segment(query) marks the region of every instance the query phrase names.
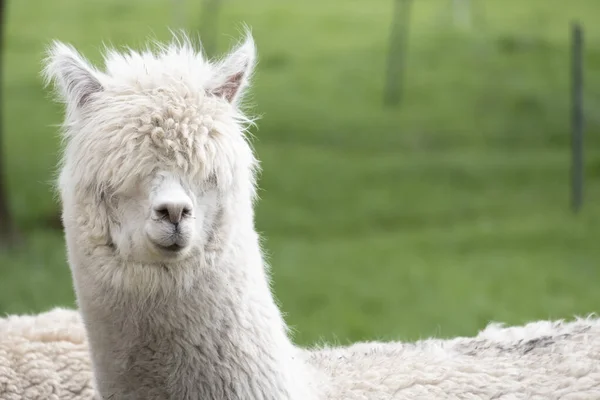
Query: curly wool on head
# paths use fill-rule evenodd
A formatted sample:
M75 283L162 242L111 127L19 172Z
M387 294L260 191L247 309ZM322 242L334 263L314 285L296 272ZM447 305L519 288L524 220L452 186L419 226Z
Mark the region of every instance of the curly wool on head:
M232 170L238 173L257 168L257 161L250 150L244 134L252 121L239 107L244 87L248 84L249 76L240 77L239 88L234 92L224 92L222 75L232 68L251 68L255 62L253 39L249 35L228 63L208 61L195 51L189 39L174 40L169 46L156 45L158 51L120 53L114 50L107 50L105 56L106 72L101 72L92 67L70 46L57 42L51 47L44 73L46 83L56 78L59 97L65 100L67 111L63 125L66 147L63 162L68 161L71 165L62 165L63 169L69 169L70 182L60 181L62 191L73 185L77 190L90 188L99 193L110 193L130 187L137 176L150 174L158 164L204 180L213 174L223 188L232 183ZM224 102L216 94L230 97ZM103 187L94 187L94 183L100 183ZM235 62L247 64L236 67Z
M260 166L251 149L246 132L253 122L243 111L241 102L256 60L253 38L248 33L244 42L228 57L215 61L208 60L195 50L187 37L176 38L168 45L153 44L145 52L106 50L104 58L106 67L104 73L93 67L70 46L56 41L50 48L43 74L47 83L54 81L59 99L66 104L66 115L63 123L64 147L58 186L64 206L63 219L76 220L81 244L95 243L98 249L112 245L111 230L119 230L120 222L116 216L119 197L141 197L140 191L154 184L158 171L186 177L188 187L192 183L208 191L214 189L224 196L235 187L255 198L256 175ZM250 71L243 75L236 71Z

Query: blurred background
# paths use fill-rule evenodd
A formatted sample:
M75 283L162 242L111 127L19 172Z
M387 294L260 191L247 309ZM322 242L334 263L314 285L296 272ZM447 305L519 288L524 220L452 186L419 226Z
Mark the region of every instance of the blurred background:
M149 37L168 41L171 29L186 29L192 36L202 35L208 54L220 55L238 41L243 23L253 28L260 59L251 98L253 113L261 115L253 142L263 167L256 221L273 271L275 293L299 344L377 339L411 340L431 336L473 335L492 320L515 324L537 319L564 318L600 311L600 285L600 0L299 0L6 0L3 18L2 121L0 162L11 224L5 213L0 220L4 233L0 255L0 314L43 311L57 305L74 307L74 297L59 217L59 205L51 188L59 153L58 129L63 112L43 87L40 72L44 48L53 38L73 44L94 63L101 63L102 44L140 48ZM571 23L578 20L584 30L583 109L585 116L585 200L579 212L573 212L570 197L571 155Z

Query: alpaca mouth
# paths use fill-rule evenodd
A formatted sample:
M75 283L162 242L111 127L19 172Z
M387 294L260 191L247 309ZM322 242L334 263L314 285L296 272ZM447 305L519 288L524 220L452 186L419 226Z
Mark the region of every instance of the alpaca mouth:
M176 258L180 258L183 254L187 254L187 251L190 247L190 241L186 238L179 235L171 235L167 237L153 238L151 235L149 238L149 244L154 248L154 252L158 252L159 257L166 257L167 259Z
M178 252L184 249L184 246L183 246L176 243L168 246L157 245L162 250L170 252Z
M170 245L164 245L156 243L155 242L155 246L163 253L174 255L178 254L182 252L186 249L187 246L181 244L175 243L174 243Z

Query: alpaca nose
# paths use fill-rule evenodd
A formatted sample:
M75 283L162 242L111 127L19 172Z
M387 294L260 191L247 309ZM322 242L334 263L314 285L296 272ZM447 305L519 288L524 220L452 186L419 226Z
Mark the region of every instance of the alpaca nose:
M183 219L190 216L192 209L191 204L184 202L164 202L157 205L154 210L158 218L162 220L168 220L172 223L177 226L181 221Z

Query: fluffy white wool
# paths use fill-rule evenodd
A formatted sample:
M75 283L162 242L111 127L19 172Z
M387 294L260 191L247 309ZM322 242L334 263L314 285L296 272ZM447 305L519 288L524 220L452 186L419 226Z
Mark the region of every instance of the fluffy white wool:
M600 399L600 319L579 319L571 322L555 321L540 321L517 327L504 328L498 324L492 324L474 338L457 338L448 340L430 339L412 343L361 343L345 348L325 349L307 353L307 358L311 364L330 375L333 386L325 398L329 400L377 400L392 399L396 400L437 399L499 399L503 400L530 399L542 400L555 399Z
M330 400L507 399L560 399L585 400L600 399L600 320L589 318L566 322L560 321L538 321L523 326L507 327L493 323L473 338L429 339L413 343L358 343L348 347L305 350L303 354L305 361L323 372L329 382L329 390L320 398ZM77 311L58 309L34 316L13 316L0 320L0 400L89 400L93 399L92 376L85 338L85 330Z
M85 331L78 311L57 308L38 315L13 315L0 319L0 400L75 400L92 399L94 395L91 366Z

